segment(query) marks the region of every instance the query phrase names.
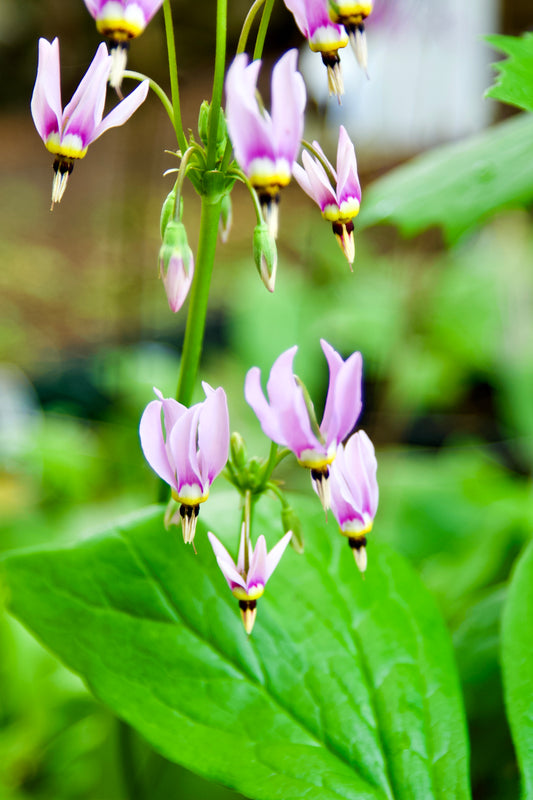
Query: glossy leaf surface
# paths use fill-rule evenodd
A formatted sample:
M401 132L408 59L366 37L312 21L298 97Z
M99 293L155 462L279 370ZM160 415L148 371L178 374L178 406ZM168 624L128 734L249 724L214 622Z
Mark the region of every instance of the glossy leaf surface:
M406 562L387 548L370 543L367 579L362 581L345 540L337 532L331 518L328 526L314 496L297 504L305 535L305 553L299 556L289 547L258 605L258 615L252 638L245 636L237 606L217 566L204 532L208 524L234 553L237 544L234 494L211 499L202 509L196 540L198 555L182 543L180 532L163 530L161 507L151 507L109 529L101 536L65 549L14 554L3 562L10 610L73 670L83 676L94 694L144 735L163 755L213 780L229 785L257 800L309 798L354 800L468 798L468 761L464 719L449 639L432 599ZM257 509L255 530L266 534L271 547L279 534L278 508L262 500Z

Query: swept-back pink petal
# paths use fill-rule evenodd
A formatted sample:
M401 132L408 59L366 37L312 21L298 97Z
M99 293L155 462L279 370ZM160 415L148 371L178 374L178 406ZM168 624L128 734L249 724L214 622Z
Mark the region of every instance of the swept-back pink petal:
M161 392L154 387L154 391L161 401L162 405L165 433L166 435L165 440L168 441L170 432L180 417L187 411L187 407L172 398L164 398Z
M198 431L199 455L202 478L204 482L212 483L214 479L221 471L227 462L229 445L229 418L226 394L220 386L214 392L208 385L204 383L204 391L206 391L206 399L202 406Z
M145 458L156 473L173 488L177 489L177 485L174 472L168 457L163 436L161 416L162 402L157 399L149 403L142 416L139 429L141 445Z
M344 126L340 125L337 155L337 199L339 204L354 197L360 202L361 200L361 188L357 171L357 164L354 146L347 133Z
M128 95L98 124L91 139L91 142L96 140L106 131L111 128L121 125L126 122L144 101L148 93L149 87L149 80L144 81Z
M310 30L310 25L308 20L309 14L308 8L310 4L305 0L284 0L286 6L293 15L298 26L301 32L306 38L310 38L311 35Z
M276 63L272 75L271 101L273 132L277 157L286 159L291 168L297 157L303 132L304 120L303 116L306 103L306 93L305 84L302 76L297 70L298 51L292 48Z
M77 88L72 98L65 108L63 118L66 123L62 134L71 133L80 135L85 147L92 141L95 129L102 118L107 90L107 80L111 66L111 58L108 53L105 43L101 43L88 69Z
M130 5L134 3L140 7L143 10L146 21L148 23L163 4L163 0L126 0L126 5Z
M260 585L264 586L266 582L266 574L267 554L266 541L264 535L260 535L257 540L250 563L246 581L248 591L254 586Z
M292 532L289 530L267 555L266 561L265 580L265 584L269 579L277 566L292 536Z
M237 162L246 171L251 161L255 158L267 157L275 162L275 155L272 139L272 122L267 113L261 113L255 95L258 75L261 67L261 61L257 60L248 65L248 57L244 53L236 56L229 69L226 78L226 115L228 129L233 146Z
M89 12L93 18L96 18L99 12L107 0L84 0L86 6Z
M252 408L259 420L262 429L267 437L280 444L285 444L279 424L277 415L270 407L261 388L260 371L259 367L253 367L248 372L245 379L244 393L246 401Z
M230 588L233 589L235 585L241 586L246 591L246 583L244 579L237 569L233 560L224 546L212 532L208 532L208 537L214 552L218 565L222 572Z
M35 126L44 142L52 132L60 132L62 125L62 110L60 80L59 41L56 37L51 44L42 37L39 41L38 69L31 101L31 111Z
M361 510L373 518L377 510L379 499L379 490L376 477L377 471L377 461L373 444L366 433L362 430L351 436L344 448L343 471L347 487L354 498L358 496Z
M294 172L294 176L302 188L318 205L322 211L326 206L331 205L337 206L337 199L323 166L306 151L302 152L302 161L306 172L299 165L295 165ZM301 179L303 172L307 182L307 189L305 184Z
M178 420L170 433L169 442L172 460L175 466L177 479L177 489L178 495L183 486L198 486L200 495L205 489L198 463L197 450L197 434L199 417L201 412L201 404L196 404L187 410Z
M345 362L341 357L325 340L321 340L321 345L329 365L330 377L324 413L320 429L325 438L327 447L334 441L340 442L351 432L362 410L362 355L358 352L354 352Z

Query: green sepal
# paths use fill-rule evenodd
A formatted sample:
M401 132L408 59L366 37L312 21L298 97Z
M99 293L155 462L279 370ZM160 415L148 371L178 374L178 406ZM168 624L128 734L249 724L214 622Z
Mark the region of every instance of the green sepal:
M198 122L198 131L202 142L205 148L207 148L208 142L209 118L210 108L208 101L204 100L200 107ZM216 150L216 162L221 161L225 153L227 141L227 129L224 114L220 113L218 119Z
M161 211L160 220L160 228L161 238L164 239L166 229L170 219L174 217L176 197L176 187L175 185L164 201ZM181 220L183 212L183 198L180 199L179 218Z
M256 225L253 238L253 252L255 265L263 282L268 290L274 292L275 281L277 268L277 249L275 240L270 232L267 224L263 222Z

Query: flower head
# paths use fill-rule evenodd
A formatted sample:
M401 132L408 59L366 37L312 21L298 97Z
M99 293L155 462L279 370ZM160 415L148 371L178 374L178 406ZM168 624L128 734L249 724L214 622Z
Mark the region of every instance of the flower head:
M302 384L293 373L293 362L297 349L296 345L281 354L273 365L267 385L268 402L261 388L259 368L253 367L247 374L245 384L245 398L259 419L263 432L275 442L292 450L301 465L310 469L313 482L318 491L325 509L329 507L328 479L329 471L328 466L333 462L338 446L352 430L360 414L362 406L362 358L360 352L354 352L346 361L324 339L320 342L329 366L330 378L322 422L318 427L311 402L306 395Z
M192 251L188 244L185 228L181 221L172 220L167 223L164 234L163 241L159 254L160 273L165 289L170 309L175 313L181 308L188 294L194 274L194 259Z
M371 530L378 505L379 493L376 476L377 464L374 448L369 438L364 431L358 431L348 441L344 447L340 445L330 473L331 509L339 525L341 533L347 537L359 569L364 572L366 568L366 534Z
M328 0L284 0L286 6L291 11L300 30L308 41L311 51L320 52L324 65L327 66L329 94L336 94L340 102L340 97L344 92L344 88L338 51L348 44L348 36L342 26L332 22L329 15Z
M343 25L347 32L358 63L365 72L367 71L367 51L365 31L365 20L372 13L373 7L373 1L357 2L354 0L328 0L330 17L333 22Z
M61 200L66 187L68 176L72 171L74 161L84 157L90 144L100 137L109 128L124 124L145 99L149 88L149 81L144 81L122 101L103 119L103 113L107 87L107 79L111 65L111 58L104 43L100 45L90 66L69 103L62 109L60 77L59 42L57 38L51 43L41 37L39 41L38 71L31 101L31 110L35 126L47 149L56 156L54 167L55 173L52 192L52 205Z
M300 186L318 205L324 218L332 223L333 231L350 265L354 262L355 251L353 218L359 213L361 198L361 188L358 176L355 149L344 127L340 125L337 153L337 169L335 170L323 152L317 141L313 142L313 146L319 156L312 157L305 149L302 155L303 167L296 163L294 169L294 176Z
M290 182L293 166L299 151L303 128L303 116L306 100L305 84L301 75L297 70L297 51L293 49L287 52L274 66L271 85L272 112L271 116L257 103L256 90L261 61L257 60L249 64L246 53L236 56L226 76L226 111L227 125L237 161L258 193L266 219L275 237L277 229L277 204L280 189Z
M179 510L185 542L191 543L194 538L199 505L208 499L210 485L226 464L229 444L229 421L226 395L221 387L214 390L204 381L205 400L188 408L172 398L164 398L158 390L154 390L158 398L148 404L142 416L139 429L142 448L146 459L154 471L171 487L173 499L181 505Z
M250 540L246 541L245 526L243 522L237 563L232 559L226 549L213 533L207 532L218 564L234 596L238 599L244 626L247 634L251 633L255 620L257 599L262 596L266 584L279 562L292 536L291 532L286 533L268 554L264 535L259 536L254 549ZM246 555L246 545L248 545L248 552Z
M86 7L96 22L97 31L111 40L111 52L113 59L109 82L112 87L119 90L122 80L123 73L126 66L128 42L141 34L162 4L163 0L84 0Z

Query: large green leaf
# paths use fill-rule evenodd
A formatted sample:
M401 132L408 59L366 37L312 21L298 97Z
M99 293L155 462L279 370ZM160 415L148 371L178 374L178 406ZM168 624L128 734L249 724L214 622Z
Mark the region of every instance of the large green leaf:
M532 649L533 633L533 543L531 543L519 561L510 585L509 593L503 616L502 633L502 656L505 697L514 743L516 748L523 781L523 793L525 798L533 798L533 653Z
M349 549L330 519L329 531L315 497L298 504L306 536L306 552L300 556L289 548L258 606L258 619L251 639L244 634L236 603L218 569L205 535L206 521L235 551L235 497L213 497L202 510L195 556L175 532L164 532L160 507L150 508L119 524L100 537L66 549L13 554L3 562L11 611L73 670L83 676L94 694L144 735L165 756L209 778L227 784L258 800L314 798L322 800L454 799L469 798L465 724L449 639L432 599L408 565L385 546L369 545L370 566L364 582L357 571ZM257 510L256 529L276 538L280 526L268 501L261 501Z
M484 38L497 49L510 57L493 65L499 73L496 84L487 91L487 95L503 102L508 103L529 111L533 111L533 33L527 33L521 37L493 35Z
M460 142L436 148L415 158L372 184L364 194L359 224L367 226L379 223L388 223L398 226L405 235L411 236L432 226L442 226L447 242L453 242L465 232L500 209L529 203L533 198L533 161L531 154L533 143L533 118L527 114L519 116L494 126L482 133Z

